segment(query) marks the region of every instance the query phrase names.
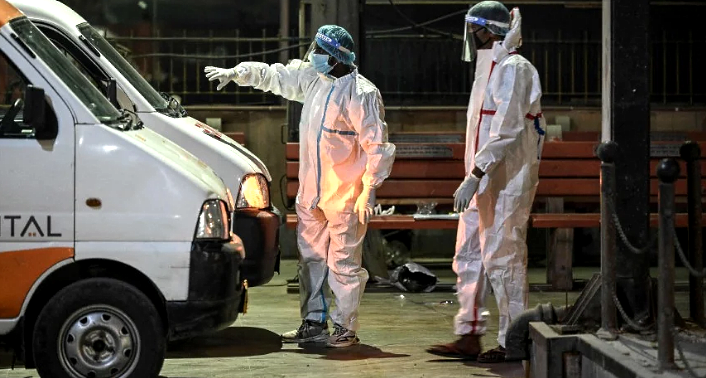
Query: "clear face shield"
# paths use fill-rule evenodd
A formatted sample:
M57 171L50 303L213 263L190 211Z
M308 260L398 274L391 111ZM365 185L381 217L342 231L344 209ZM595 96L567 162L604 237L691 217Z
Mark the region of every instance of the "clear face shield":
M475 61L477 54L477 50L486 46L492 40L481 41L477 34L483 29L490 31L486 26L493 25L503 28L508 28L510 24L489 20L475 16L467 15L465 19L464 41L463 44L462 61L471 62Z
M310 46L302 60L305 61L310 61L310 54L313 53L332 56L339 62L347 63L353 60L355 55L348 49L344 47L337 41L321 33L317 33L314 40Z
M310 55L315 52L320 54L324 54L328 55L329 54L322 49L317 43L315 39L311 44L302 58L302 61L306 62L310 62Z

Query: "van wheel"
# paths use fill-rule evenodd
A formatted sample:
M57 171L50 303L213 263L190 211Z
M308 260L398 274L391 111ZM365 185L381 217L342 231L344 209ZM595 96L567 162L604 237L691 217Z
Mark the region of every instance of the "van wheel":
M76 378L132 377L157 377L163 364L166 346L165 334L160 316L155 307L145 295L134 287L121 281L107 278L92 278L75 283L63 289L51 298L41 312L35 325L33 337L33 349L39 375L43 377Z

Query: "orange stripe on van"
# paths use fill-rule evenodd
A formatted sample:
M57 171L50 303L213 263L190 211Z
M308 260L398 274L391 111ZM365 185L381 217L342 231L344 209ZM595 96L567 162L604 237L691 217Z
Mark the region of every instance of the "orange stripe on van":
M31 287L40 276L51 267L59 262L74 256L74 248L67 248L55 247L6 252L0 253L0 318L14 318L19 316L23 303Z
M0 27L2 27L9 22L14 19L23 15L18 9L6 1L4 0L0 0Z

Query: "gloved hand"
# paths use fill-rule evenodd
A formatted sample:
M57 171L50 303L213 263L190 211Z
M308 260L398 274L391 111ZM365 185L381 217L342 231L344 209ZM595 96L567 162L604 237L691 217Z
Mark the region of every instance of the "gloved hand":
M367 224L372 216L373 214L376 200L375 191L372 187L365 186L362 192L356 201L354 208L354 211L358 214L360 223L363 224Z
M217 86L217 90L220 90L226 86L230 81L234 81L238 82L238 79L241 79L247 71L245 68L236 66L235 68L225 69L211 66L207 66L204 70L209 81L219 80L219 85Z
M454 194L454 209L459 213L464 212L468 207L473 197L476 193L478 189L479 185L480 179L475 176L471 174L463 181Z

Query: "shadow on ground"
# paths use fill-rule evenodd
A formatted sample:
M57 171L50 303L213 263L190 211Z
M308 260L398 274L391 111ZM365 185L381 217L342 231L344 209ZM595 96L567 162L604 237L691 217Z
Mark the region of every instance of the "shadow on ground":
M287 350L281 351L284 353L293 353L313 355L320 355L322 359L344 361L350 361L372 359L399 358L410 356L407 354L398 354L385 352L376 347L364 344L360 344L344 348L328 348L323 344L300 344L301 349Z
M472 361L467 359L443 358L435 358L427 361L431 363L460 364L471 367L476 368L473 373L473 377L497 377L499 376L505 378L523 378L526 376L522 362L488 363L480 363L476 361ZM477 372L477 369L486 369L487 374Z
M273 353L280 351L282 346L280 335L265 329L249 327L230 327L214 334L175 342L168 344L167 359L194 358L240 357L258 356Z

